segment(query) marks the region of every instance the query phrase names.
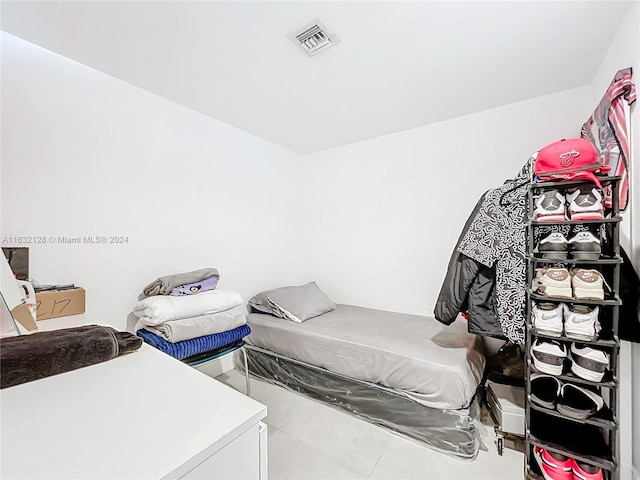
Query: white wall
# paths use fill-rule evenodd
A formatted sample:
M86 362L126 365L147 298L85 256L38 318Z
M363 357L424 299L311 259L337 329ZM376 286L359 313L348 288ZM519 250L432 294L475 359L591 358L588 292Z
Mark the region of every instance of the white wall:
M43 236L126 235L130 242L124 245L83 245L32 244L31 275L42 282L73 282L87 289L88 311L121 328L142 287L159 275L214 265L222 271L220 287L238 290L246 298L265 288L314 280L336 301L412 313L431 313L453 246L476 201L483 192L515 174L535 149L562 137L576 136L617 69L632 65L638 77L638 4L631 9L592 85L350 145L301 158L291 152L8 35L2 35L2 124L0 228L3 236ZM640 465L640 415L633 417L633 447L627 442L636 470ZM637 268L640 260L640 223L625 223ZM640 402L640 348L633 346L633 404ZM640 211L639 189L635 187L630 213ZM632 182L640 186L640 169L634 169ZM638 134L633 143L638 165ZM635 130L639 124L637 106L634 113Z
M637 407L640 403L640 345L623 342L620 355L621 371L620 379L621 407L620 425L621 447L621 479L633 478L640 480L640 412ZM640 5L636 2L630 9L624 21L621 25L600 66L592 84L591 102L594 106L599 102L616 72L623 68L632 67L634 72L634 82L640 94ZM621 241L635 266L636 271L640 271L640 138L639 129L640 126L640 111L637 100L632 109L632 145L631 149L632 155L629 171L630 177L630 201L622 226L623 233Z
M31 276L42 283L74 283L87 289L87 310L96 318L121 328L144 286L159 276L206 267L217 267L221 274L219 288L239 291L245 300L262 289L305 281L297 239L289 231L299 220L299 205L295 203L299 155L7 34L2 34L2 99L1 204L3 237L36 235L45 238L46 244L31 244ZM60 244L58 236L128 236L127 244Z
M312 275L334 301L410 313L431 313L443 280L451 253L464 224L481 194L517 174L532 153L546 144L564 137L578 136L580 126L589 113L589 87L583 87L498 108L322 152L305 157L307 201L305 226L310 254Z

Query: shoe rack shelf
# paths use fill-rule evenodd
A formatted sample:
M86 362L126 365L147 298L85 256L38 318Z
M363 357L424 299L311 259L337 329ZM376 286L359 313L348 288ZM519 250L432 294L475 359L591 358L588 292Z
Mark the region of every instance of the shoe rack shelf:
M577 299L566 299L558 297L557 298L551 297L546 296L535 293L531 289L529 292L529 296L531 300L542 301L548 301L551 299L556 302L572 303L588 305L621 306L621 299L616 295L612 296L608 296L603 300Z
M610 265L621 264L623 260L619 257L615 257L603 256L600 259L596 260L566 259L568 260L548 259L542 258L534 256L528 256L527 259L529 261L536 264L557 264L561 263L567 265L565 264L577 265L584 265L586 266L591 265L595 266L602 265Z
M586 419L578 420L569 418L560 413L555 410L548 409L534 404L530 404L532 409L541 413L560 418L564 418L573 421L608 429L612 429L617 428L617 422L613 415L613 412L607 408L603 409L595 415L592 416Z
M581 221L571 220L552 222L538 221L533 217L536 197L546 190L558 190L561 194L577 187L594 187L583 180L532 183L529 190L529 217L526 227L528 238L527 275L530 288L527 293L527 322L525 368L525 479L544 479L533 453L534 446L601 469L604 480L619 480L618 359L620 343L618 334L620 265L619 226L621 219L618 203L618 184L621 177L602 177L601 182L604 187L611 187L612 206L605 209L603 219ZM539 373L533 365L531 349L537 339L549 341L557 341L565 345L568 357L561 374L555 376L562 384L570 383L599 393L606 403L603 409L585 419L577 419L532 402L531 378L534 373ZM568 336L541 332L534 326L532 302L546 302L593 306L599 306L601 329L598 339L580 340ZM546 267L597 269L610 287L603 300L550 297L534 291L532 286L536 269ZM551 231L566 231L577 232L581 229L600 232L602 251L600 258L591 260L571 258L568 254L567 259L545 258L536 250L536 242ZM609 356L609 365L601 381L593 381L576 376L567 366L572 342L606 351Z
M601 381L597 382L589 380L583 379L575 375L571 372L561 374L557 376L557 378L564 381L568 381L577 385L585 385L597 387L617 388L618 384L618 380L616 375L614 375L611 371L607 371Z
M619 216L615 216L613 217L596 220L569 220L558 222L552 222L553 224L560 225L581 225L585 224L587 225L592 224L590 225L605 224L618 223L623 219ZM548 226L551 222L544 222L531 220L530 223L533 226Z
M613 347L618 344L618 340L616 336L613 338L607 338L607 336L611 335L611 332L601 332L600 337L597 339L592 340L569 338L565 336L560 336L540 331L533 326L530 326L532 336L552 340L561 340L577 342L583 344L593 345L605 347Z
M609 458L604 458L597 456L575 452L571 452L572 458L585 463L601 466L605 471L610 472L615 471L617 468L616 464ZM563 455L567 455L567 450L565 446L553 443L553 442L546 439L541 439L531 435L527 441L529 444L543 448L555 453ZM531 478L540 479L544 477L529 465L527 467L527 472Z

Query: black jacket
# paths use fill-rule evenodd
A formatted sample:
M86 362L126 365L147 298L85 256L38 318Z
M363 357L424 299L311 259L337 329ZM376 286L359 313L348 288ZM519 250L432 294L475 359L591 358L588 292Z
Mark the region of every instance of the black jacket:
M480 199L466 222L449 262L447 272L434 308L434 315L437 320L446 325L453 323L460 312L467 313L468 321L468 332L476 334L504 338L495 310L494 301L495 269L486 266L457 251L458 244L478 211L484 199L484 194Z
M623 340L640 343L640 279L624 249L620 248L621 256L623 260L620 272L620 297L622 301L622 305L619 311L619 337Z
M437 300L434 311L435 318L443 324L448 325L454 322L460 312L466 312L468 323L468 331L474 334L501 338L505 338L495 312L494 301L495 268L489 268L455 250L449 262L447 273Z

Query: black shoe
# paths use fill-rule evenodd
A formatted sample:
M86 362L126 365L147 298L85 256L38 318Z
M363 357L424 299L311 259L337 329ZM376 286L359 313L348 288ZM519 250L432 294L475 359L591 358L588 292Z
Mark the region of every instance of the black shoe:
M494 382L519 386L524 385L524 354L518 345L509 341L499 349L497 353L490 357L487 361L488 378Z

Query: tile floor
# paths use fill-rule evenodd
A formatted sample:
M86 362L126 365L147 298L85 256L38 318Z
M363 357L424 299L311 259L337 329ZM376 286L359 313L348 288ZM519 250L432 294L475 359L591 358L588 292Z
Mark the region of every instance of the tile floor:
M475 461L460 460L431 450L415 442L351 416L336 409L274 385L251 378L251 397L267 406L268 443L269 447L268 466L270 480L291 479L299 480L308 479L330 480L349 479L429 480L434 479L469 480L515 480L523 478L523 454L506 448L502 456L497 454L493 424L487 413L483 415L482 422L484 426L483 445ZM232 370L215 378L245 394L244 374Z

